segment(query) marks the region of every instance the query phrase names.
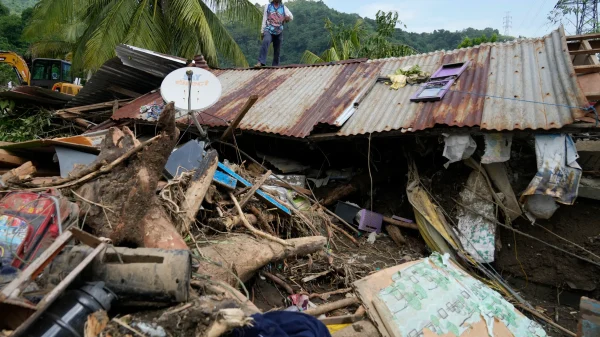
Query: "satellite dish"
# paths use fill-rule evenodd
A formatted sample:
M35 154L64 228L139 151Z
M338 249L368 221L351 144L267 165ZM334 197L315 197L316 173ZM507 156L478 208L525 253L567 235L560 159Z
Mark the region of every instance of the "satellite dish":
M192 110L203 110L215 104L221 96L222 88L220 81L215 75L208 71L200 68L192 67L184 67L176 70L168 74L164 79L161 85L161 96L165 102L174 102L174 106L179 111L176 117L180 117L188 113L188 107ZM191 99L188 103L189 95L189 82L188 71L192 72ZM188 106L189 102L192 105Z

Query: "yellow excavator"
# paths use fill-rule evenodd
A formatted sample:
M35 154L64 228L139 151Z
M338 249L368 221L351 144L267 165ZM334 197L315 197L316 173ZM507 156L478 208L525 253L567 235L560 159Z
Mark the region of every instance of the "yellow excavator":
M12 66L16 73L21 86L22 85L37 86L70 95L76 95L83 86L72 84L71 63L59 59L39 58L33 59L30 68L22 57L16 53L11 51L0 51L0 63L6 63Z

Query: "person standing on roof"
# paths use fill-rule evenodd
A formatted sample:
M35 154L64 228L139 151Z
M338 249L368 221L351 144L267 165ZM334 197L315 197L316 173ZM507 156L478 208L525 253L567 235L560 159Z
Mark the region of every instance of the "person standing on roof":
M280 59L280 50L283 39L283 31L284 23L293 20L293 16L291 12L288 8L284 6L282 0L271 0L269 4L266 5L264 10L261 31L262 46L260 50L259 61L256 65L256 67L261 67L266 65L266 61L269 45L273 42L274 54L272 66L278 66Z

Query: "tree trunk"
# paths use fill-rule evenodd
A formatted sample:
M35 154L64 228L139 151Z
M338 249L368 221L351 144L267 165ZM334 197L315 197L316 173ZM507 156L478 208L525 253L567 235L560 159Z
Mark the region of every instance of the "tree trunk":
M268 263L284 259L291 256L300 255L306 255L322 250L326 243L326 238L321 236L308 237L286 240L286 242L293 244L293 247L285 247L280 244L267 240L258 240L251 236L247 235L234 235L221 240L215 239L220 242L201 248L201 253L206 259L212 261L202 261L198 269L198 273L211 276L211 279L221 281L229 284L233 286L239 286L238 282L231 272L235 273L243 282L248 281L254 274L257 271Z

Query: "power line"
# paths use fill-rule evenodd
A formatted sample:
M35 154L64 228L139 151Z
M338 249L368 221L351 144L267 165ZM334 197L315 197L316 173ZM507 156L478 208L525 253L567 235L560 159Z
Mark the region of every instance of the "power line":
M546 1L547 0L542 0L538 9L538 10L533 18L532 20L531 18L529 25L526 27L529 28L536 23L535 22L535 21L541 12L543 8ZM541 29L541 27L542 26L538 27L538 32L540 27ZM536 33L537 35L537 30Z

